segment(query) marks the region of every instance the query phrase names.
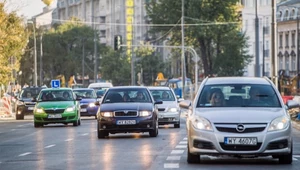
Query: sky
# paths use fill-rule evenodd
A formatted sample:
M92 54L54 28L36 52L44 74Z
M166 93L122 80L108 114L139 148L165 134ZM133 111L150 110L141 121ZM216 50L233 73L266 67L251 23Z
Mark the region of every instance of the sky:
M22 15L27 18L31 18L31 17L41 13L46 5L41 1L43 0L6 0L7 2L6 8L8 12L15 10L17 11L17 12L20 16ZM51 5L51 7L56 7L57 0L53 0L53 2ZM0 2L2 1L4 0L0 0Z

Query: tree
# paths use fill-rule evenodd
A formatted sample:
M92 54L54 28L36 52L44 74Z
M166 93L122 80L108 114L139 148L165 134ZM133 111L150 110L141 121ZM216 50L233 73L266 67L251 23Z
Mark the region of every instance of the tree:
M7 13L4 7L5 6L5 2L0 2L0 68L1 66L0 73L0 84L7 84L11 79L12 74L11 76L13 70L18 70L19 65L19 61L26 45L27 35L25 31L24 27L22 23L22 18L18 17L15 11L10 13Z
M109 48L107 52L106 53L102 55L102 59L100 63L101 67L101 69L102 77L107 80L111 80L114 86L115 85L130 85L130 63L127 58L127 57L121 55L121 53L110 48Z
M251 60L251 56L247 55L247 46L246 37L241 35L240 30L239 19L237 9L237 5L238 0L212 0L208 1L200 0L185 0L184 8L185 14L185 24L199 24L194 26L185 26L185 38L186 46L192 46L200 52L200 57L202 61L205 76L212 74L225 73L220 70L228 69L225 62L223 64L220 60L228 59L232 61L237 58L240 64L231 64L230 70L235 73L242 73L244 68ZM155 24L172 24L179 23L181 16L181 1L167 0L160 0L159 3L153 0L147 5L147 11L151 20ZM171 41L174 45L181 45L181 31L179 25L172 27L153 27L151 32L164 34L171 31L172 38ZM233 40L239 40L240 44L232 41ZM232 57L230 56L234 53L236 56ZM234 75L228 72L227 72L227 75Z

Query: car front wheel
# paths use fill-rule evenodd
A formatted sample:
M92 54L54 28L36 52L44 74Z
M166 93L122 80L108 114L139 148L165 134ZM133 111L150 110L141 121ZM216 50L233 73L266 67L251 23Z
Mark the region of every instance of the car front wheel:
M190 154L189 143L188 145L187 158L187 162L191 164L200 163L200 155L195 155L191 153Z
M149 132L150 137L157 137L158 133L158 122L157 119L154 125L154 129Z
M291 147L291 150L289 154L287 155L282 155L278 156L279 160L279 163L282 164L291 164L293 160L293 144Z

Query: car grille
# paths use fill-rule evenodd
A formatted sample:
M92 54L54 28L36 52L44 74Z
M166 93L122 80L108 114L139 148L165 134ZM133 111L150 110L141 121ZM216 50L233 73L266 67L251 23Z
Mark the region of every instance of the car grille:
M136 111L115 111L114 114L115 117L137 117L138 116L138 112Z
M81 108L87 108L88 106L88 104L83 104L82 103Z
M36 103L34 102L25 102L25 106L28 106L26 107L31 106L35 106Z
M52 109L48 109L44 111L48 114L58 113L56 114L60 113L60 114L64 112L65 109L54 109L56 110Z
M251 133L260 132L264 131L267 125L267 124L264 123L260 124L247 123L243 124L234 123L232 124L220 124L216 123L214 124L216 128L219 132L237 133ZM244 130L242 131L238 131L237 128L238 125L242 125L244 126Z
M260 146L261 148L262 143L256 143L258 144L253 146L251 145L227 145L223 143L220 143L220 145L223 150L232 151L252 151L259 150Z
M165 108L158 108L158 111L165 111Z

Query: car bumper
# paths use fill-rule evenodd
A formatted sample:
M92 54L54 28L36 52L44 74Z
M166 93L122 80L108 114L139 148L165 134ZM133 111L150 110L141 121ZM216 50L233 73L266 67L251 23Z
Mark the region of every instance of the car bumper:
M86 111L84 108L83 110L81 109L80 115L83 116L96 116L98 109L99 108L94 107L96 108L86 108Z
M132 118L128 117L120 118L122 117L116 118L105 118L101 117L103 118L98 119L98 127L100 131L106 131L112 133L132 132L148 132L154 129L155 127L154 120L156 120L152 117L136 117ZM117 125L118 120L135 120L136 122L136 124L128 125Z
M159 112L158 115L158 121L160 125L165 124L176 124L180 122L180 113L178 112Z
M78 117L76 112L72 113L66 113L60 114L63 116L60 118L48 118L48 115L50 114L34 114L34 122L39 123L72 123L76 121L77 119L78 121Z
M271 132L267 132L267 127L263 132L251 133L229 133L219 132L215 129L214 132L199 130L195 129L192 125L189 125L188 136L188 146L192 154L207 155L250 155L257 156L280 155L284 155L290 153L292 145L291 129L291 125L285 130ZM257 145L253 146L245 145L247 146L239 145L227 145L223 142L225 137L257 137Z

